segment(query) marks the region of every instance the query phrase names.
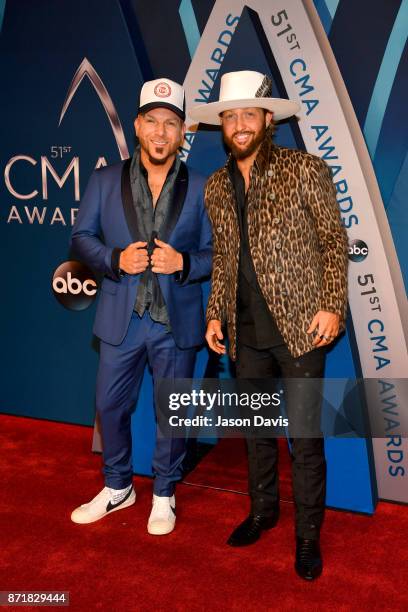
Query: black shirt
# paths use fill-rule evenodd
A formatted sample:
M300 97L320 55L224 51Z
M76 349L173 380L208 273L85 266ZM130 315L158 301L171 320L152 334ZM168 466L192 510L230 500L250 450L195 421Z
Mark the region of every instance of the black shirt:
M248 238L247 199L245 192L245 181L234 158L232 156L228 166L230 176L234 189L240 233L240 252L238 276L237 311L237 339L239 343L259 349L265 349L282 344L284 340L269 309L258 283L250 251Z

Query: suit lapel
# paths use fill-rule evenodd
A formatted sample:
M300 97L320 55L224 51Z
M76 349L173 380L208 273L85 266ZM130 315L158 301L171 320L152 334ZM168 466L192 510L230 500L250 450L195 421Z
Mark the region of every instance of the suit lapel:
M142 239L138 226L137 217L134 205L130 181L130 173L131 157L124 162L122 170L121 181L121 194L125 217L131 237L132 237L133 242L141 241Z
M169 207L168 214L162 226L159 237L162 241L167 242L177 222L183 207L188 187L188 172L187 167L182 161L179 170L174 187L173 197ZM131 237L134 242L142 240L141 233L138 226L137 217L133 201L132 191L130 181L130 172L131 158L124 162L122 170L121 183L121 194L125 217Z
M168 214L167 214L159 233L159 238L164 242L168 242L171 234L177 222L184 204L188 187L188 172L187 167L182 161L175 181L173 197L169 206Z

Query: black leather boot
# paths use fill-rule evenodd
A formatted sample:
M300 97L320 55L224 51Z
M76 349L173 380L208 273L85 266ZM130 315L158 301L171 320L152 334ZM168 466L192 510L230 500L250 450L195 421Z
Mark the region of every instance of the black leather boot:
M234 547L245 546L255 543L260 538L262 531L273 528L277 524L279 516L279 510L276 510L274 514L266 517L261 515L249 515L233 532L227 541L227 544Z
M305 539L298 537L296 539L296 555L295 570L300 577L306 580L314 580L322 573L323 565L320 551L319 540L317 539Z

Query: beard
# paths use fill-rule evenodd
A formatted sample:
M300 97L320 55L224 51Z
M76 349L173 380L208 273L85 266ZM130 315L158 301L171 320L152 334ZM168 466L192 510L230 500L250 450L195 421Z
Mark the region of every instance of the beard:
M177 154L180 144L173 144L167 148L167 153L165 156L164 153L165 147L161 147L157 145L153 147L146 141L143 139L139 139L139 143L141 148L142 149L152 165L160 166L165 164L168 162L169 158Z
M241 133L252 134L254 137L252 141L248 144L246 148L242 148L236 145L233 140L236 135L241 132L236 132L230 137L223 136L225 143L230 150L232 155L235 159L240 160L244 159L252 155L257 149L263 140L265 136L266 131L266 127L264 125L258 133L247 130Z
M163 165L167 162L168 156L166 157L158 157L160 158L153 157L153 156L150 152L146 152L148 153L149 162L153 165L157 165L158 166ZM157 152L160 154L162 151L157 146Z

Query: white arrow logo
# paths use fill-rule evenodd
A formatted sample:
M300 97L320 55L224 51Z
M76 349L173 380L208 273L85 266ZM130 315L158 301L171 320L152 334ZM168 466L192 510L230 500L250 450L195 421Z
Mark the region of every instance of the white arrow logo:
M59 124L60 125L65 114L78 88L85 76L88 77L96 92L104 108L109 120L118 148L122 160L129 158L129 152L121 123L117 112L110 96L102 80L88 59L85 57L78 68L68 89L67 95L62 108Z

